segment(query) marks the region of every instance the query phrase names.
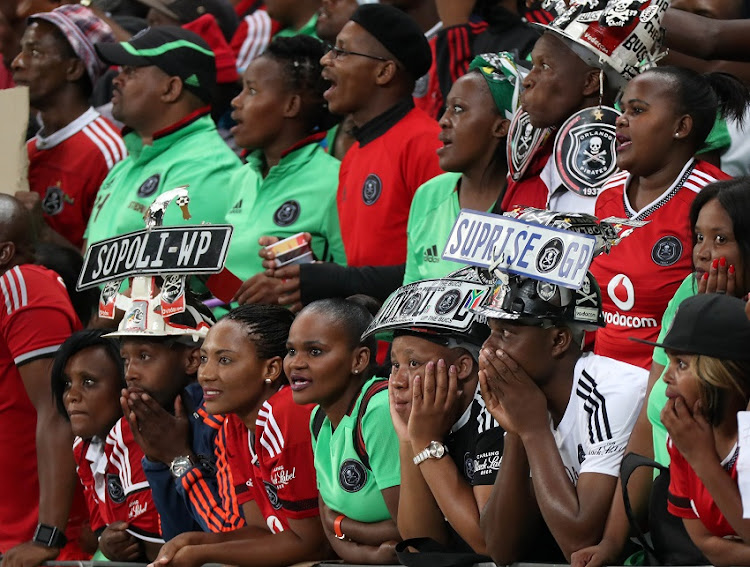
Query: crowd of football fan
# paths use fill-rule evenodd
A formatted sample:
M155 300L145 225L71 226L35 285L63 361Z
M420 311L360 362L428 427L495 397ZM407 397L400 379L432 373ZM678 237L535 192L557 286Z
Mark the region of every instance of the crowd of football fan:
M83 0L0 0L0 89L22 88L29 98L28 191L0 195L0 553L3 567L35 567L47 561L94 560L149 563L157 567L193 567L208 563L270 567L337 559L350 564L462 565L481 562L568 562L578 567L621 564L750 565L750 327L750 56L750 7L741 0ZM164 300L179 281L163 274L126 280L115 319L105 317L108 290L75 288L89 246L142 229L154 200L180 186L190 198L159 210L157 225L233 225L224 270L212 277L190 277L179 307L168 311ZM516 236L514 253L488 246L489 264L466 267L447 258L449 238L466 258L491 237L456 221L465 209L560 232L555 244L531 258L532 238ZM583 227L601 244L574 287L544 275L573 261L561 247ZM273 244L296 235L315 261L280 265ZM537 275L511 268L513 255L537 267Z

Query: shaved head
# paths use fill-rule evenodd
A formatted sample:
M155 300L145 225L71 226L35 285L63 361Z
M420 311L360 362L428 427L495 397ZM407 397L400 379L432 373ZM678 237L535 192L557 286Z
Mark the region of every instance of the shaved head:
M33 244L33 228L30 214L21 202L9 195L0 194L0 245L3 249L0 253L0 263L4 269L17 264L32 261ZM8 243L14 244L12 252L4 249Z

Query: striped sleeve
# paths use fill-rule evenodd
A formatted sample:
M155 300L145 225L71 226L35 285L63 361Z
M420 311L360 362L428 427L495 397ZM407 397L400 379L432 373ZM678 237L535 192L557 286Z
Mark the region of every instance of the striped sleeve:
M182 494L194 517L204 531L217 533L236 530L245 524L234 489L231 471L227 463L226 440L225 428L218 424L219 430L215 438L216 478L215 482L206 477L201 467L194 467L183 476L177 486L177 490ZM208 414L201 408L198 413L205 416L204 424L214 427L218 421L215 417Z
M466 73L473 58L473 45L475 37L487 29L489 25L483 21L479 21L449 27L439 31L436 37L435 53L436 57L439 86L444 100L447 100L447 96L454 82Z
M83 128L83 132L87 137L99 150L107 166L107 169L111 169L114 165L126 157L127 152L122 138L106 120L100 116Z
M68 295L62 283L39 273L35 270L20 266L15 266L0 276L0 330L16 365L20 366L40 358L52 357L62 343L70 336L77 324Z
M236 66L239 73L243 73L251 61L263 52L270 42L273 32L273 22L265 10L257 10L251 14L244 17L232 40L230 46L234 53L236 58Z

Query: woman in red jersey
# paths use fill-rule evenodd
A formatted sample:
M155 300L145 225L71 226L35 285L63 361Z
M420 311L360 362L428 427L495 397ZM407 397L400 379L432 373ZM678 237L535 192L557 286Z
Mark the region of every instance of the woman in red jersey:
M692 269L691 258L692 237L688 213L693 200L704 185L730 177L710 164L693 157L705 140L714 123L718 110L724 116L740 118L750 97L748 89L731 75L716 73L702 75L684 68L664 67L647 71L630 81L624 91L621 102L623 113L617 120L617 165L621 170L606 183L596 202L596 216L603 218L613 216L647 223L637 228L607 255L597 257L590 268L602 290L606 327L597 331L594 352L650 369L652 349L627 339L631 337L654 341L659 333L661 318L668 303L683 280Z

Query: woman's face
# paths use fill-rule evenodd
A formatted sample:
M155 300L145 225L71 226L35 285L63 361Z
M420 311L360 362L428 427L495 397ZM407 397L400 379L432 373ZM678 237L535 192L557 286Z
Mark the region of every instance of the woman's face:
M695 372L695 363L696 355L671 352L668 352L669 364L664 375L663 380L667 384L666 395L670 399L679 397L683 399L688 408L693 409L696 402L701 398L701 390L699 378Z
M318 403L325 407L336 403L351 385L352 373L355 368L358 347L353 348L352 343L357 343L356 339L349 336L345 328L319 311L312 310L300 313L291 326L287 344L287 354L284 360L284 370L292 388L294 401L298 404Z
M104 347L94 346L82 350L70 357L64 369L63 375L64 385L62 401L69 418L74 435L87 439L96 436L103 439L121 416L120 395L122 384L119 371L115 362L108 354Z
M682 117L674 112L675 102L671 92L673 88L672 83L659 74L646 72L630 81L625 88L621 101L622 115L616 120L617 144L617 166L635 175L646 176L662 168L669 156L669 151L674 145Z
M419 337L411 335L402 335L394 338L391 349L391 362L392 368L389 380L394 392L394 399L397 413L407 421L410 414L412 398L412 386L414 377L418 375L424 378L426 364L431 361L437 363L438 359L443 359L449 367L456 359L455 350Z
M459 78L452 87L447 98L446 109L439 122L441 129L439 139L444 145L437 150L441 170L453 172L466 172L477 164L487 164L495 153L498 144L504 137L496 135L504 118L499 115L485 80L480 74L473 72Z
M267 148L276 140L283 126L285 106L289 103L291 95L286 88L281 64L270 57L261 56L253 60L243 74L243 89L232 101L232 118L238 123L230 130L236 142L240 147L251 150Z
M254 411L264 399L265 378L277 379L281 362L280 358L266 360L258 357L255 345L248 335L247 329L237 321L225 320L218 323L211 328L200 350L201 360L198 372L198 380L203 390L206 410L211 414L234 413L243 417ZM276 364L275 373L273 365L274 359Z
M735 272L735 289L741 296L747 292L744 274L744 264L740 247L735 237L731 218L717 199L712 199L705 204L699 212L694 230L695 234L695 244L693 250L693 263L695 267L695 278L700 279L708 271L715 260L725 259L727 266L734 266Z

